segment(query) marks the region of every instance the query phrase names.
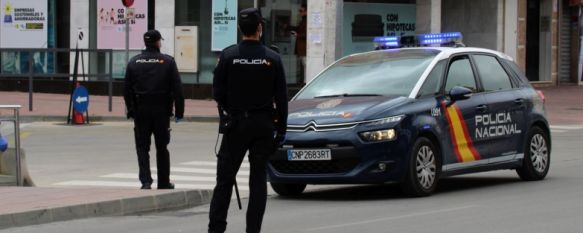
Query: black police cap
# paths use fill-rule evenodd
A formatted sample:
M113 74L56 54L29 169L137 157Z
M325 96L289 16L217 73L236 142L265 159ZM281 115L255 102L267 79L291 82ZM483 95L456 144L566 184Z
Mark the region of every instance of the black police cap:
M262 22L265 20L261 17L261 12L256 8L248 8L239 12L239 25L257 25Z
M162 39L163 39L159 31L155 30L150 30L145 33L144 34L143 38L145 43L154 43Z

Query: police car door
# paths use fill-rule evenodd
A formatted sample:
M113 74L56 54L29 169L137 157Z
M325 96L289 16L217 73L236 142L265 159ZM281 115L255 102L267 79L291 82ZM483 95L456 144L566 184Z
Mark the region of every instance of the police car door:
M526 103L516 95L519 91L514 88L509 75L494 55L486 54L473 54L472 58L474 62L489 110L487 113L476 115L476 141L480 141L488 145L488 158L497 158L490 161L493 162L504 162L504 159L509 160L513 160L518 151L518 147L522 145L521 141L522 125L522 109Z
M446 77L445 86L444 90L447 97L451 89L457 86L464 87L474 91L470 98L453 102L447 98L442 105L444 109L449 136L451 140L452 154L444 155L444 171L452 171L476 165L481 158L485 146L479 141L475 141L475 118L476 114L483 114L487 112L487 108L484 96L479 91L475 73L471 63L469 55L459 55L450 59Z

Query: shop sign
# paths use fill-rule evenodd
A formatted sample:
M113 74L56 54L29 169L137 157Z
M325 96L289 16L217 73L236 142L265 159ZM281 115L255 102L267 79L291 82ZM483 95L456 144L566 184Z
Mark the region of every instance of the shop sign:
M383 36L396 36L415 35L416 25L416 4L397 4L375 3L368 3L346 2L344 6L342 38L343 56L361 52L370 51L374 49L374 45L373 41L374 37Z
M143 38L143 34L147 31L148 5L148 0L138 0L133 3L131 12L126 12L128 9L118 0L99 0L97 3L97 45L98 49L125 49L125 44L126 16L130 16L133 18L129 19L130 27L130 41L129 45L130 49L141 49L144 47Z
M237 13L238 15L237 6L237 0L212 0L212 22L211 45L211 51L221 51L225 48L233 44L237 44Z
M47 0L0 0L0 5L2 8L0 11L0 47L5 48L47 48L48 29L48 5Z

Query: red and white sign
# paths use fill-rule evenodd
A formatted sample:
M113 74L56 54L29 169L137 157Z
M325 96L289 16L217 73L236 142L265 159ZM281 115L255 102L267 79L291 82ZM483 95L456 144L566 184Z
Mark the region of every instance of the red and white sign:
M122 4L126 7L132 7L133 3L134 5L134 0L122 0Z

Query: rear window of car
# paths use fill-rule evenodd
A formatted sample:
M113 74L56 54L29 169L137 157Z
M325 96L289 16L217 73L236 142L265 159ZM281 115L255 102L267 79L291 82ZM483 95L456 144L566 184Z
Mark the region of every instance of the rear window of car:
M491 91L508 90L512 89L512 84L511 80L506 72L502 66L495 57L486 55L474 55L473 57L476 62L475 63L485 92L486 91Z

